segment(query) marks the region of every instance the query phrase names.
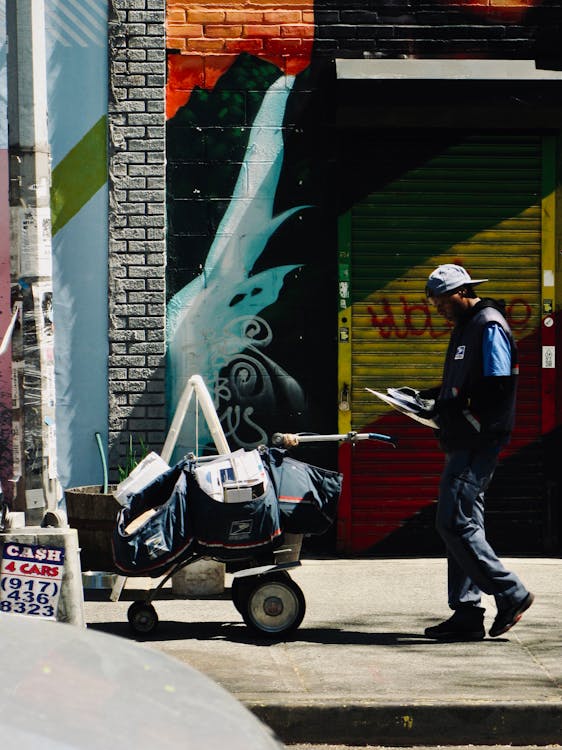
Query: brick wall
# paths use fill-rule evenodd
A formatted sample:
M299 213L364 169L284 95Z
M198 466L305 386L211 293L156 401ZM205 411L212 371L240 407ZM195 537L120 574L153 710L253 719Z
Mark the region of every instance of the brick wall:
M169 118L186 102L193 88L212 89L219 78L241 53L246 53L273 63L285 74L297 74L309 66L314 36L314 0L283 0L281 4L266 0L219 0L211 4L190 3L185 0L167 0L167 49L174 54L170 56L167 102L167 111Z
M308 40L312 40L314 32L313 0L285 0L281 4L265 0L250 3L233 0L225 0L209 5L176 1L168 3L167 23L168 35L168 47L186 53L238 54L242 52L273 57L284 55L290 56L301 53Z
M109 6L109 279L109 461L114 480L116 466L124 461L130 435L137 444L141 439L150 449L159 450L165 437L165 393L164 370L165 336L165 273L166 253L165 230L165 0L110 0Z
M468 0L439 0L416 3L406 0L287 0L276 4L268 0L220 0L211 4L187 3L183 0L169 0L167 7L168 47L188 57L184 65L191 65L191 75L199 75L199 85L205 86L207 78L213 79L214 63L210 58L206 67L200 55L226 55L247 52L270 60L290 74L299 56L309 57L313 42L315 54L330 56L387 56L454 57L525 58L540 57L560 59L559 42L562 20L562 3L558 0L490 0L483 2Z
M314 6L316 33L314 51L317 56L376 57L398 57L402 56L446 58L481 57L500 59L560 58L559 46L553 29L561 30L562 6L559 0L544 2L540 0L488 0L482 3L469 0L425 0L419 3L408 0L345 0L316 0Z
M408 0L285 0L277 4L267 0L216 0L212 3L192 3L185 0L168 0L166 18L168 50L175 54L170 57L167 102L168 116L172 117L188 99L194 86L211 90L236 55L245 52L273 63L285 73L297 74L307 67L311 59L343 57L381 57L535 59L544 67L558 67L562 62L560 39L562 32L562 0L425 0L419 3Z
M243 51L273 63L286 73L298 73L318 58L382 56L536 58L543 43L549 57L549 39L554 40L555 55L559 55L561 0L551 0L547 3L498 1L485 3L414 2L407 0L283 0L280 4L267 0L218 0L210 4L176 0L109 0L110 79L109 84L109 210L110 232L109 265L109 346L110 465L114 467L123 459L130 434L158 451L165 437L165 309L166 221L165 104L170 117L188 98L195 85L209 90ZM166 71L166 47L172 54Z

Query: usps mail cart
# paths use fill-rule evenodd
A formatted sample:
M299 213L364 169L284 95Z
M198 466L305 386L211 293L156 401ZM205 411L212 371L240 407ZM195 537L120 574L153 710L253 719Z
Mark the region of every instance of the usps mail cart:
M304 618L306 606L303 592L290 575L290 570L300 566L299 553L303 534L321 534L335 521L342 482L342 474L299 461L289 455L287 448L305 442L375 440L392 443L392 438L378 433L322 435L274 435L270 449L264 446L252 451L230 450L210 396L201 377L195 374L187 383L160 457L169 461L193 394L204 415L217 450L217 455L201 457L191 454L153 479L148 485L130 495L119 514L113 536L115 566L122 575L114 589L112 600L117 599L127 576L155 577L161 579L143 600L133 602L127 611L130 628L135 634L148 634L158 626L158 617L153 601L169 579L185 566L203 558L210 558L235 568L231 589L232 601L247 626L258 636L273 638L288 635L298 628Z

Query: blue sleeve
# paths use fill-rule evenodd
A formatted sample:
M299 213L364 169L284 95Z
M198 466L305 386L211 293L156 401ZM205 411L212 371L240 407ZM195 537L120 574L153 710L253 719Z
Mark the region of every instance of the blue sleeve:
M503 328L499 324L493 323L484 330L482 342L483 364L483 376L509 376L511 373L511 348L509 340Z

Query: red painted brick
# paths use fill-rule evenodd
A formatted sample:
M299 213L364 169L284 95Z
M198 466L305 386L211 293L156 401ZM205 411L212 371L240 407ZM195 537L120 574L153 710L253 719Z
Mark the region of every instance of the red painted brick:
M184 23L186 20L186 10L182 8L173 8L168 11L167 16L167 21L169 22Z
M245 52L251 54L258 55L263 49L263 43L262 39L254 38L249 39L225 39L225 47L226 51L239 54Z
M236 10L226 9L226 21L234 23L261 23L263 20L263 12L258 10Z
M277 23L281 24L288 23L300 23L302 19L302 12L299 10L276 10L274 11L267 11L263 13L265 23Z
M227 25L219 25L207 24L205 27L205 36L212 38L221 38L225 39L232 38L240 38L242 35L243 27L240 25L235 25L231 24Z
M210 23L220 23L224 21L225 17L225 10L219 10L203 9L199 8L191 9L187 8L187 20L191 23L199 23L203 24Z
M192 52L197 51L204 53L209 53L220 52L224 50L224 40L222 39L213 40L207 39L187 39L187 49Z
M264 38L275 37L279 37L280 33L280 27L277 25L267 25L261 24L259 25L249 24L244 26L244 36L251 37L259 37Z
M314 26L309 24L300 24L298 25L282 25L280 31L281 29L281 37L296 38L306 38L314 35Z
M193 55L183 54L181 55L173 55L168 57L168 73L166 103L166 114L167 118L174 116L178 109L186 103L194 87L204 87L204 64L202 55Z
M204 75L203 58L199 55L173 55L168 57L168 82L169 88L183 90L203 85L204 79Z
M224 73L234 62L236 60L237 54L222 54L218 55L206 55L204 61L205 88L212 89L218 80Z
M266 53L283 54L293 54L298 53L303 54L302 39L286 39L274 38L272 39L266 39L264 43L264 49Z
M181 50L185 49L186 44L186 40L182 37L180 38L176 38L172 36L168 36L166 40L167 47L171 49L177 49Z
M203 36L203 26L200 24L170 24L168 26L168 33L176 37L194 38Z

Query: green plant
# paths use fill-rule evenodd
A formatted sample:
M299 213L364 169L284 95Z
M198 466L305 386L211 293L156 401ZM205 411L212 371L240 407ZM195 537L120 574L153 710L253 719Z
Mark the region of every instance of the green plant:
M123 481L143 459L147 456L150 451L149 448L141 437L138 442L138 447L139 453L137 453L137 447L134 443L133 439L133 435L130 434L125 459L125 464L117 467L119 482Z

